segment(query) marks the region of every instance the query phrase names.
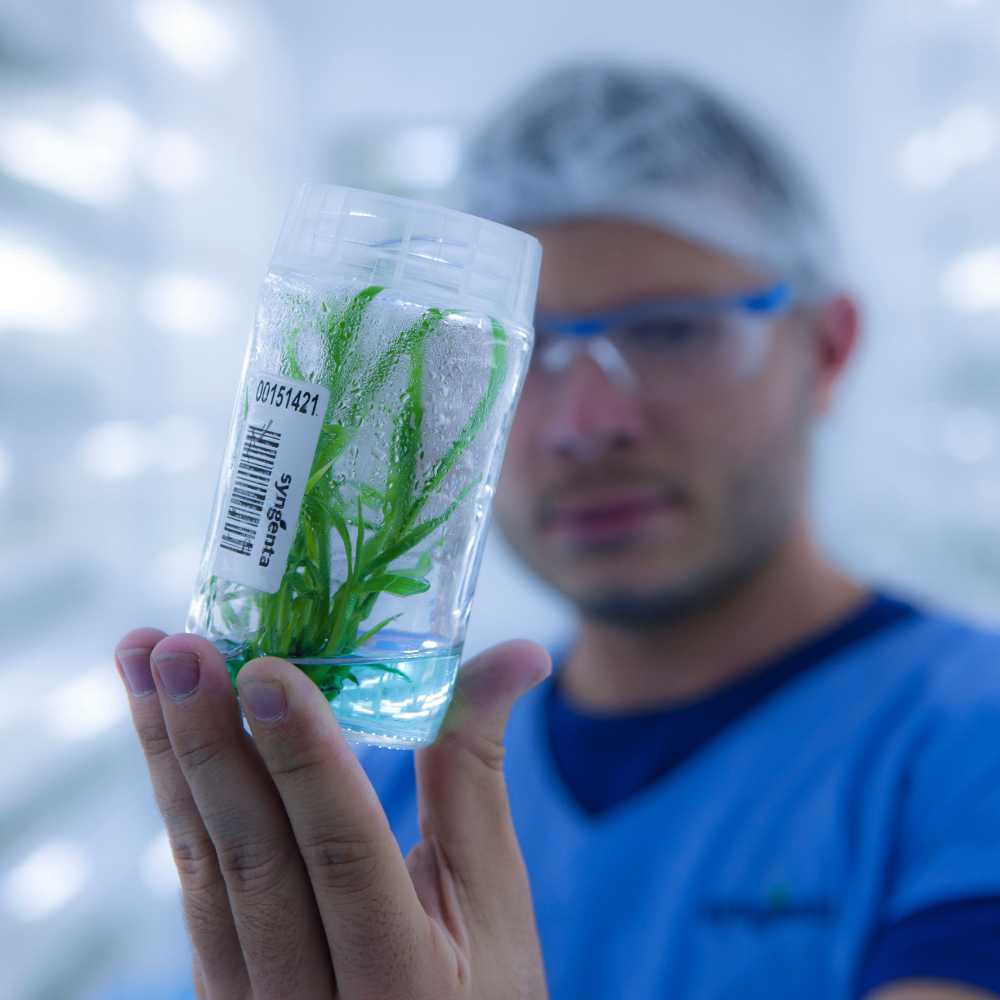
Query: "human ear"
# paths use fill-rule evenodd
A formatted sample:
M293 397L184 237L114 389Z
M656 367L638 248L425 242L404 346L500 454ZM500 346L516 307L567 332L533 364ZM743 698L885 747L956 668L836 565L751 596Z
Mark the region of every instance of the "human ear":
M812 343L813 365L815 376L814 411L818 415L828 412L831 406L834 389L840 378L857 342L859 329L859 319L858 308L852 299L844 295L838 295L823 303L813 314L811 326L813 331Z

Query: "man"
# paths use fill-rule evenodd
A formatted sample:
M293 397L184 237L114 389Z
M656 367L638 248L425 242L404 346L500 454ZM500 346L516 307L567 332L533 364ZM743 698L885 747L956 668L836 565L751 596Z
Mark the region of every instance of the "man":
M666 74L585 65L546 78L487 125L470 151L463 208L532 231L543 244L535 353L514 424L495 508L497 523L519 557L580 609L580 634L557 664L556 679L527 696L508 725L506 770L514 820L532 885L550 988L555 998L861 997L958 997L974 986L1000 993L1000 707L1000 642L865 590L824 561L811 540L806 511L810 427L826 408L855 341L856 309L836 288L824 226L801 181L768 141L700 87ZM365 762L404 850L417 838L411 768L392 754L371 754Z
M545 674L544 656L526 644L503 645L464 669L445 736L416 757L373 750L363 759L386 816L369 793L318 692L289 664L266 657L242 669L238 684L256 748L245 741L220 657L205 640L138 629L119 643L118 656L182 876L200 996L476 997L545 996L527 886L530 879L550 995L561 998L796 998L956 1000L1000 994L1000 640L868 592L829 565L813 546L805 513L809 425L826 408L855 341L855 310L833 283L823 224L794 173L772 147L713 97L672 75L587 66L550 76L487 126L470 153L464 208L530 229L544 245L536 350L514 425L496 506L497 521L517 553L580 608L580 636L558 659L555 680L538 685L515 707L505 738L512 825L499 772L502 727L513 700Z

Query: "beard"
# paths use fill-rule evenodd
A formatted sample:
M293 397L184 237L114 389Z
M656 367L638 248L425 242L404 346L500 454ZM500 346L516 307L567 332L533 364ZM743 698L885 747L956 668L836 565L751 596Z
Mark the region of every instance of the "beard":
M608 625L633 629L653 629L690 619L722 603L756 576L780 548L787 534L787 525L768 525L769 530L761 531L759 524L753 535L742 535L739 544L731 548L721 557L681 575L675 580L658 588L644 590L621 588L611 588L575 598L575 603L582 616Z
M544 530L551 517L552 503L613 484L632 485L654 492L690 518L695 552L684 556L664 550L661 581L632 585L622 579L621 569L603 582L594 579L584 588L572 586L574 565L617 552L626 560L628 550L638 551L646 542L574 545L568 563L558 559L559 566L545 558L545 547L534 533L505 530L504 534L516 553L532 569L571 600L584 618L627 629L653 629L687 620L725 601L758 575L785 544L800 514L808 461L807 439L800 425L765 442L752 460L731 471L728 479L712 488L710 501L684 477L661 470L639 469L625 461L576 468L567 479L535 507L534 528Z

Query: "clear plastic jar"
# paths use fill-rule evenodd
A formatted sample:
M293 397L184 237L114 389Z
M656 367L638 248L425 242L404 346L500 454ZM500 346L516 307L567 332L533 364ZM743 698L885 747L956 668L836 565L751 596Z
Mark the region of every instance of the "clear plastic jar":
M293 202L262 290L187 630L212 640L235 674L247 660L262 655L282 655L298 665L325 691L348 739L387 746L420 746L433 740L449 702L460 657L492 498L512 417L529 359L541 246L526 233L443 208L339 186L306 185Z

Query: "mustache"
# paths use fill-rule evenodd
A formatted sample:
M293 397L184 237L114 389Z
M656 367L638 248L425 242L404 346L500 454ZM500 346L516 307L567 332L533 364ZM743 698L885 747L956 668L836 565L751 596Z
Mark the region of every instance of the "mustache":
M589 497L610 493L627 492L632 489L660 497L672 505L686 505L693 501L694 494L687 482L679 475L668 470L641 468L621 463L607 463L600 466L579 467L569 470L557 481L550 483L537 499L538 511L543 518L551 517L561 506L571 503L586 502Z

